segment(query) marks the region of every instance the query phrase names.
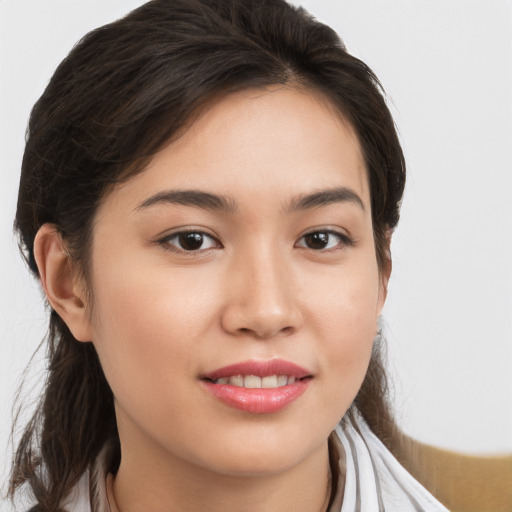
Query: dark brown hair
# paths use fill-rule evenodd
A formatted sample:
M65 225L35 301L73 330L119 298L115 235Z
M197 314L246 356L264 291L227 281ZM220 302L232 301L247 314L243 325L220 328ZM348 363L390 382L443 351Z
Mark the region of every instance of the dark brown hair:
M405 178L405 165L397 134L378 80L364 63L350 55L334 31L313 18L302 9L293 7L282 0L152 0L120 20L88 33L62 62L31 113L22 170L15 226L24 254L33 273L38 276L33 250L35 234L44 223L54 223L64 239L72 258L87 280L92 224L97 207L113 185L141 172L147 160L192 120L214 98L241 90L285 83L324 94L358 133L367 166L376 252L381 269L389 258L387 233L397 225ZM10 496L25 483L29 485L41 511L56 512L78 478L89 468L107 441L116 446L112 471L119 460L119 446L112 395L92 343L78 343L56 312L51 310L48 343L48 376L41 402L20 440L13 465ZM372 429L385 442L392 445L393 423L386 401L386 381L377 342L367 375L355 402Z

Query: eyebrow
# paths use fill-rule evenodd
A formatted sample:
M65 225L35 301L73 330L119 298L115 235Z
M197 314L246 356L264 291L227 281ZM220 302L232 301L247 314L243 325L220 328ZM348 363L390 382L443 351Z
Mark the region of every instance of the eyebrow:
M289 207L290 212L321 207L336 203L341 203L346 202L353 203L361 207L363 211L365 210L363 201L356 192L351 189L344 187L340 187L336 188L324 190L305 195L300 195L292 200Z
M233 213L237 210L236 202L231 198L225 196L194 190L172 190L158 193L145 200L137 206L136 210L142 210L151 206L159 204L175 204L198 207L203 209L217 211L223 211L227 213Z
M237 203L233 198L226 196L195 190L171 190L157 193L142 202L137 206L136 210L142 210L155 205L162 204L176 204L197 207L208 210L230 213L236 212L237 208ZM321 207L336 203L348 202L358 205L363 211L365 210L363 202L356 192L346 187L339 187L337 188L322 190L305 195L300 195L292 199L287 209L288 211L293 212Z

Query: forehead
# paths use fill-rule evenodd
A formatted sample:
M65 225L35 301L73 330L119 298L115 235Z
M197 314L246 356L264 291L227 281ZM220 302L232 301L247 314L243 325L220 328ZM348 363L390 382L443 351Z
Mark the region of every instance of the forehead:
M358 138L351 126L329 100L320 94L309 90L275 86L267 89L249 90L228 95L210 104L187 128L184 132L155 155L143 171L123 185L120 189L129 189L137 195L144 193L155 193L163 189L199 189L235 197L267 198L270 192L292 197L319 189L346 187L353 189L370 209L367 173Z

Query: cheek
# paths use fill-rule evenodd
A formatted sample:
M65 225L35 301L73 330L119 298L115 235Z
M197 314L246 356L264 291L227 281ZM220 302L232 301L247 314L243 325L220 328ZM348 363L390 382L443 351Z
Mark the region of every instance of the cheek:
M374 340L376 335L379 312L379 276L376 266L367 265L364 272L354 268L346 272L339 272L336 277L324 282L322 292L311 298L311 306L308 321L321 335L322 344L319 348L318 355L322 372L321 376L326 384L326 392L324 396L324 409L333 411L332 422L336 423L349 407L356 395L365 376L370 359Z
M138 262L129 257L118 257L104 260L95 273L93 287L95 298L95 308L102 316L96 320L100 330L113 329L112 335L122 331L129 337L138 332L143 331L154 333L146 342L150 343L157 333L165 337L187 326L187 329L199 329L201 318L208 309L207 305L211 303L211 298L201 283L208 282L207 276L201 276L201 272L195 271L192 276L189 269L182 270L173 268L151 260Z
M180 272L174 272L171 278L163 268L146 271L119 257L113 266L103 265L94 276L94 294L96 315L93 322L94 343L106 376L118 400L123 401L123 397L134 403L147 403L147 413L152 412L147 394L153 395L157 389L170 389L181 385L183 375L189 375L196 370L197 358L200 351L197 345L200 341L212 309L212 298L201 292L201 287L192 285L189 280L180 279Z
M348 346L358 345L365 339L374 337L380 310L380 279L378 270L375 260L369 257L363 257L353 264L323 273L317 273L310 277L310 283L316 286L310 286L307 297L310 307L309 321L325 331L325 338L335 341L341 337Z

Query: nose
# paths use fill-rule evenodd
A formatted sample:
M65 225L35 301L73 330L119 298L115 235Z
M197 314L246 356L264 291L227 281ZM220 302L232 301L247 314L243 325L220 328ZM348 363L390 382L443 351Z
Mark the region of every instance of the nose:
M297 290L289 263L273 251L261 251L257 254L239 256L229 270L226 301L222 316L222 326L225 331L233 335L250 337L263 340L292 334L298 329L302 323L301 309L297 300L298 296Z

